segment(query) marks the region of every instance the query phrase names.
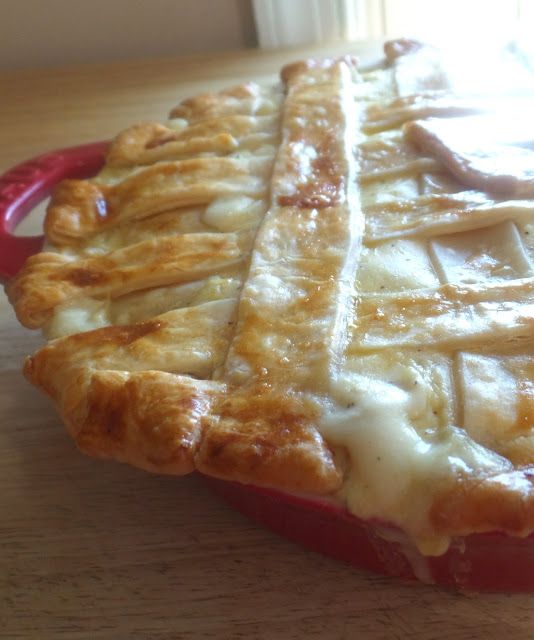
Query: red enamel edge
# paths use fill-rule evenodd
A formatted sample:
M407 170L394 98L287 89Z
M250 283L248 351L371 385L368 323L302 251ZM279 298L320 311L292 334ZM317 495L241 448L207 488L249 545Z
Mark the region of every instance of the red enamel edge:
M0 279L7 280L16 274L29 256L41 250L44 240L44 236L20 237L13 235L14 230L24 217L28 215L37 204L47 197L57 183L66 178L83 178L93 176L103 165L108 144L104 141L58 150L35 157L12 168L0 177Z
M359 519L337 505L309 498L289 495L274 490L224 481L206 477L206 481L212 490L232 507L263 526L302 546L367 571L395 577L411 582L418 581L464 591L494 591L525 592L534 590L534 536L515 538L499 532L475 534L453 540L447 552L437 557L423 556L400 530L393 526L378 522Z
M417 579L455 589L507 591L534 591L534 536L516 538L500 533L475 534L455 541L444 555L437 557L424 557L411 546L408 554L406 545L398 541L404 535L398 529L381 523L361 520L334 504L286 494L277 491L205 477L211 489L231 506L272 531L305 547L362 569L412 581ZM15 276L26 259L41 249L44 241L43 236L19 237L13 235L16 226L62 179L91 177L103 166L107 145L105 141L58 150L36 157L9 170L0 177L0 280Z

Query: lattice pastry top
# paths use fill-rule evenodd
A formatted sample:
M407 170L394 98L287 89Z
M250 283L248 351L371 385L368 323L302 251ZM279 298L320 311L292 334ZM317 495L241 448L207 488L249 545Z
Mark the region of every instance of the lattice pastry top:
M26 376L52 397L79 448L92 455L110 457L159 473L183 474L195 470L222 478L339 500L358 516L397 524L427 553L443 552L451 536L494 529L522 536L534 530L534 273L532 268L534 207L534 155L518 99L506 102L506 111L477 97L456 94L435 50L401 40L386 45L386 65L362 72L353 58L302 62L284 68L280 87L250 85L186 100L173 110L168 124L141 124L124 131L112 142L104 169L93 180L67 180L55 190L44 225L50 248L29 259L7 291L23 325L43 328L51 342L26 361Z

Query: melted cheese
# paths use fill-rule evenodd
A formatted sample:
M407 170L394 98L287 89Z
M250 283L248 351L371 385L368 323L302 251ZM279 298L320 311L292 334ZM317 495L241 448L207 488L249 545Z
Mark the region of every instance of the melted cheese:
M531 349L534 324L534 308L530 284L533 264L515 221L522 225L523 235L534 215L531 201L509 200L501 203L481 191L464 190L449 172L402 146L397 129L376 135L371 121L360 147L366 173L360 183L367 230L355 283L355 318L344 360L333 379L329 398L324 405L320 431L331 445L346 452L351 463L339 497L357 517L395 525L407 533L422 554L439 555L449 547L450 539L435 534L428 519L431 505L438 489L461 475L485 476L513 471L517 429L534 429L534 393L524 356L495 355L492 351ZM440 75L424 55L414 67L403 61L397 80L405 91L420 63L427 66L431 86ZM391 109L418 112L417 100L413 96L391 103ZM393 120L386 124L379 106L373 105L366 112L376 118L379 127L395 127ZM376 70L368 75L383 100L387 75L378 79ZM428 95L428 114L439 115L440 100ZM453 131L455 120L450 118L447 131Z
M343 373L334 383L333 390L337 402L326 411L321 426L321 431L327 440L347 449L351 462L351 470L342 491L342 495L349 509L361 518L383 520L395 524L412 535L420 551L427 555L439 555L446 550L450 541L446 538L421 536L420 532L426 528L425 519L436 484L454 476L458 471L503 472L512 469L511 463L494 452L478 444L460 429L449 424L436 430L436 410L432 409L436 391L428 377L428 372L394 365L388 372L394 373L386 380L382 379L383 371L377 367L376 377L350 372ZM418 431L414 425L416 420L428 426L426 430Z
M187 234L201 242L203 232L210 231L226 232L235 231L240 250L248 254L253 237L249 230L255 230L268 209L267 201L259 197L249 197L241 185L237 192L208 198L209 202L202 208L181 206L180 199L176 198L172 209L138 220L131 220L91 236L80 246L73 249L68 246L58 251L66 257L92 256L97 257L141 241L178 237ZM221 276L216 275L186 283L144 289L113 299L100 300L89 297L67 301L57 306L43 330L48 340L111 325L133 324L174 309L227 298L236 300L242 284L243 275L238 265L225 271ZM264 136L259 146L250 143L251 135L240 139L248 149L231 155L238 161L266 174L270 172L274 158L274 148L263 143L277 141L279 116L250 117L252 126ZM99 184L116 185L142 172L147 168L139 166L120 168L105 166L95 179ZM276 108L277 94L268 90L268 100L260 99L255 107L267 113ZM168 127L178 131L187 130L188 121L182 118L173 118L167 122ZM264 180L256 178L260 191L264 190ZM158 245L155 251L144 252L158 254L161 250Z
M92 218L80 245L64 250L63 259L84 258L80 288L91 286L98 255L106 254L107 275L116 279L110 300L110 287L73 298L68 288L50 317L47 330L51 338L113 324L130 324L156 317L154 331L138 336L121 351L100 354L99 366L133 371L142 367L216 378L227 382L231 393L220 400L225 412L207 418L212 428L240 429L248 438L263 420L280 433L279 416L253 406L269 389L285 411L295 397L312 406L309 449L327 448L316 432L315 415L320 415L318 427L327 444L351 461L343 480L338 468L318 492L329 493L343 483L336 496L355 516L401 527L425 554L440 554L448 547L448 537L433 532L428 513L439 488L462 475L472 478L507 472L523 462L520 451L534 429L534 306L531 256L534 241L524 242L534 228L533 201L498 200L481 191L464 189L451 173L450 164L422 156L405 139L399 125L411 117L451 115L450 99L442 96L448 85L434 50L423 49L413 58L400 59L397 66L358 75L343 61L296 66L285 100L281 144L277 152L280 92L243 90L242 100L226 93L222 113L214 114L212 101L187 101L176 109L168 128L187 133L190 126L209 129L221 115L248 114L231 125L246 127L230 146L232 152L213 163L210 155L146 167L106 168L96 181L112 190L119 212L104 229ZM464 136L450 119L443 127L460 144ZM279 480L281 455L275 462L276 477L260 477L260 485ZM130 257L130 262L110 262L111 249ZM122 288L122 281L137 268L135 286ZM259 441L279 453L263 431ZM249 422L242 423L243 405L251 409ZM207 257L192 255L204 241ZM227 242L210 253L208 242ZM185 259L190 253L193 257L187 278ZM457 114L473 106L453 104ZM495 156L481 164L496 168ZM155 263L164 246L169 256ZM254 473L261 466L254 449ZM406 553L414 559L413 546L406 544ZM288 416L287 432L296 427ZM319 454L330 463L329 451Z
M219 197L212 201L203 214L203 222L222 231L236 231L245 228L253 228L257 226L267 211L267 203L262 200L257 200L244 196L238 197Z
M109 305L107 300L97 300L86 298L86 299L69 302L56 309L51 319L43 330L48 339L54 339L63 336L95 329L106 326L110 324L109 313Z

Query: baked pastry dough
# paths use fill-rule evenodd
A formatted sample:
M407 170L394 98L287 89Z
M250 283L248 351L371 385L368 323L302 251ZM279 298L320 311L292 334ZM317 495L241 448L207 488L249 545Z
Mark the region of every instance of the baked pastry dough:
M360 70L354 58L311 60L284 67L280 86L262 87L252 84L187 100L173 110L167 125L148 123L129 128L111 143L105 168L92 180L67 180L56 188L44 225L50 249L31 258L6 290L22 324L43 329L51 342L26 361L25 375L53 399L79 448L92 455L114 458L157 473L185 474L195 469L216 477L339 501L359 517L397 524L428 554L443 553L452 537L497 530L521 537L534 531L534 277L530 234L534 217L531 147L519 136L486 142L459 133L486 126L490 118L508 118L481 98L457 95L437 51L410 40L386 44L386 65L370 71ZM495 164L495 145L517 161L503 167Z

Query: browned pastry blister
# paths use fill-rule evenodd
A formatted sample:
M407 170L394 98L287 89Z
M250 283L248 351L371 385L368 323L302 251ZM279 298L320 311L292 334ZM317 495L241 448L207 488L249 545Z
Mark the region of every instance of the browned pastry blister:
M351 57L300 62L284 67L280 86L247 85L186 100L174 109L167 124L143 123L125 130L111 143L105 168L93 179L64 181L54 192L45 221L48 250L31 258L6 290L22 324L43 330L51 342L26 361L25 375L53 399L78 447L91 455L112 458L158 473L185 474L195 469L215 477L335 500L357 516L398 525L427 553L442 553L453 536L497 529L517 536L534 532L534 365L534 270L532 266L534 209L527 166L532 150L513 132L496 139L458 135L459 127L506 117L482 97L455 94L454 79L435 48L406 40L387 43L385 65L365 71ZM499 168L494 151L504 147L524 164Z

